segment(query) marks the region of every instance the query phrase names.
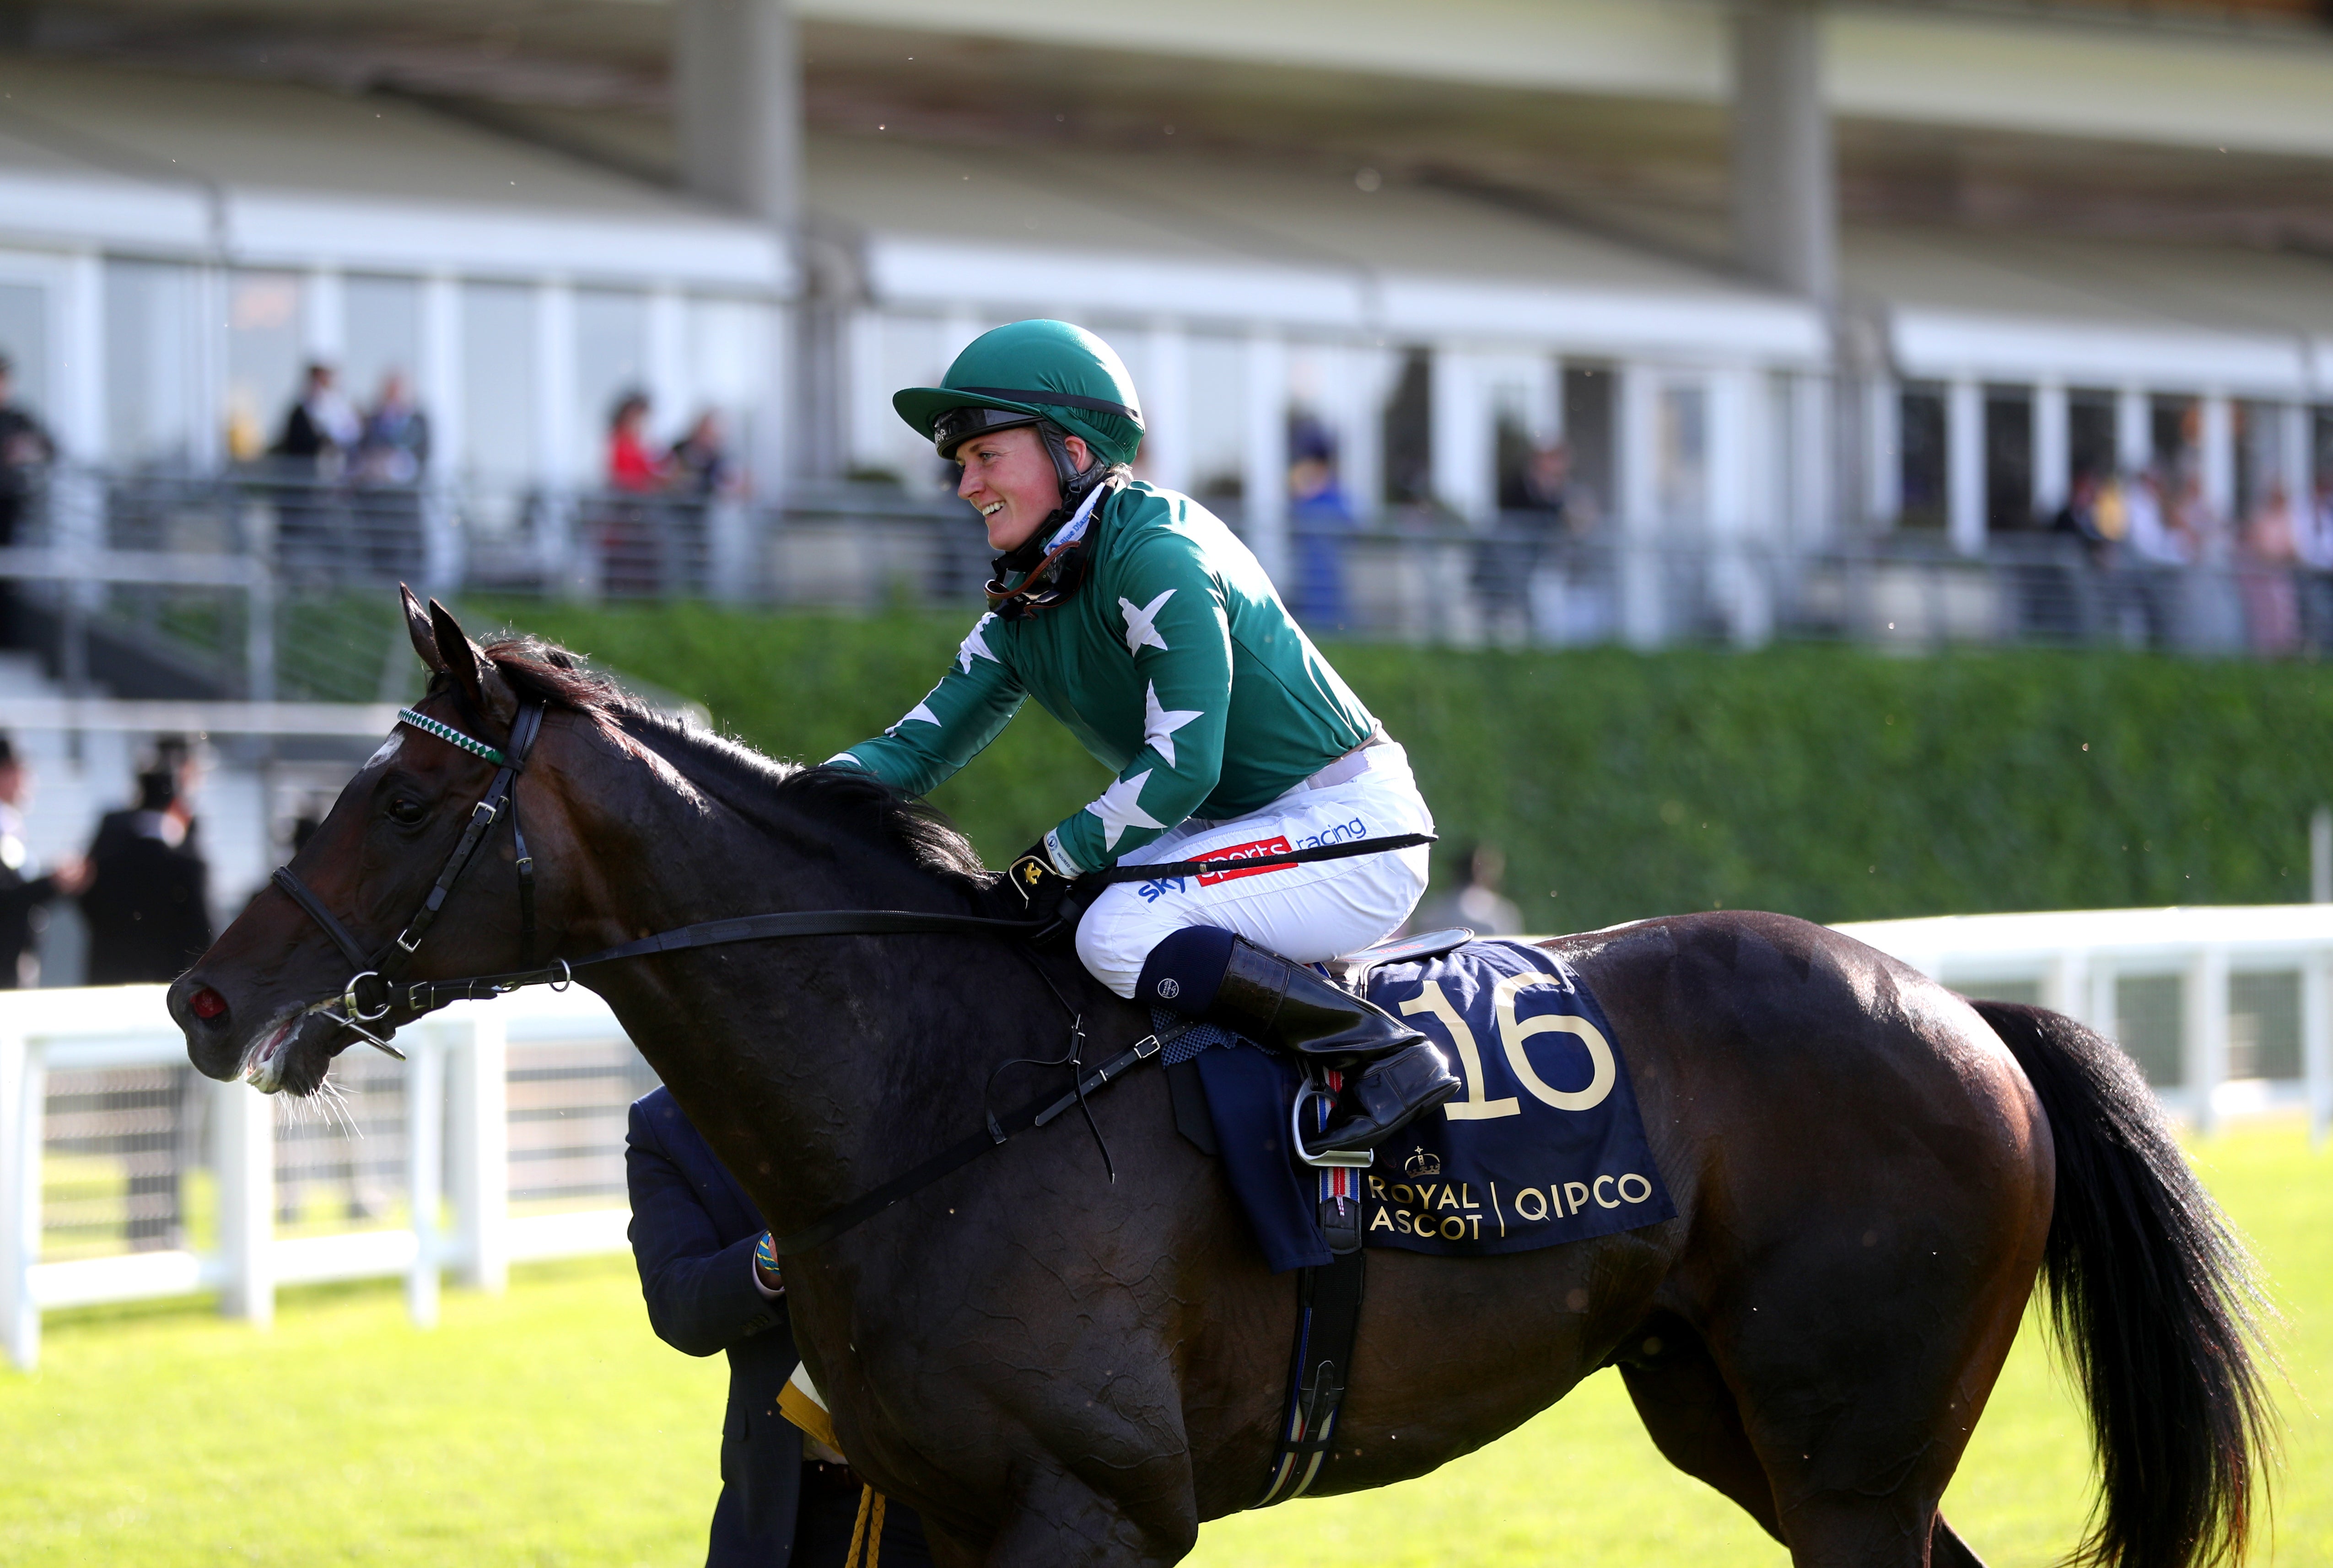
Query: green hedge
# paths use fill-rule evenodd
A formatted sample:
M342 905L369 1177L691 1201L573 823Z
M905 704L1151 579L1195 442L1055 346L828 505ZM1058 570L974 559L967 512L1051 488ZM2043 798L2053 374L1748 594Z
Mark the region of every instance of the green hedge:
M2177 661L2135 654L2015 652L1906 659L1839 648L1791 647L1756 653L1479 652L1337 644L1330 655L1409 752L1446 844L1488 838L1508 853L1507 889L1535 929L1579 929L1688 908L1761 906L1827 921L1988 910L2298 901L2308 897L2308 815L2333 794L2333 678L2316 665ZM964 617L754 615L693 607L613 609L504 603L480 608L706 703L722 728L775 754L817 760L891 722L926 692L968 624ZM1047 715L1028 709L984 757L935 796L997 865L1099 789L1103 773Z

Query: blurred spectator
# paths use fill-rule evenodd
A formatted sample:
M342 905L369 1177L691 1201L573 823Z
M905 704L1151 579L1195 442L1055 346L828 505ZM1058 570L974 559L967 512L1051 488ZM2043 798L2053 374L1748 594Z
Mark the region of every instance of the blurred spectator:
M1458 888L1443 897L1428 901L1412 919L1411 929L1423 932L1462 926L1474 930L1478 935L1516 935L1524 932L1519 907L1499 893L1504 868L1503 853L1493 844L1471 844L1463 847L1457 860L1460 878Z
M199 849L189 798L197 767L185 740L168 736L158 742L152 762L139 774L137 803L102 817L89 855L90 881L79 902L89 931L88 983L118 984L174 980L206 949L213 939L207 908L207 867Z
M1473 573L1474 584L1492 636L1503 639L1521 639L1531 633L1532 580L1551 546L1568 531L1584 531L1583 520L1575 517L1570 448L1563 441L1533 441L1523 453L1521 462L1501 476L1500 510L1493 537L1477 546Z
M35 875L22 836L24 809L31 798L34 780L29 763L17 755L10 737L0 733L0 990L37 983L37 961L30 955L37 934L35 913L53 897L74 895L87 884L84 863L69 859L47 875Z
M1536 512L1563 518L1570 502L1570 454L1567 443L1560 440L1534 443L1517 469L1503 476L1499 502L1503 512Z
M363 417L357 445L357 466L360 476L375 482L399 484L413 484L423 475L429 454L430 435L427 417L414 403L402 373L392 369L384 376L375 405Z
M2295 521L2288 494L2282 483L2272 482L2245 526L2238 558L2237 576L2252 649L2262 655L2282 655L2293 652L2299 641L2299 605L2292 569L2298 562Z
M55 457L54 444L36 417L14 400L13 363L6 354L0 352L0 550L20 543L18 531L39 470ZM22 645L22 634L16 609L16 587L13 580L0 580L0 648Z
M2321 652L2333 647L2333 475L2320 476L2311 504L2297 510L2295 520L2295 556L2302 569L2298 583L2303 636L2309 646Z
M668 473L667 461L653 454L647 445L646 428L652 404L644 393L635 390L621 395L611 413L606 458L606 482L610 489L631 492L652 492L663 488Z
M363 485L354 499L364 560L375 578L383 582L413 580L420 575L423 559L421 499L417 488L428 459L430 434L427 417L414 404L402 374L393 369L384 376L375 406L364 416L353 470Z
M685 435L672 448L667 460L672 488L681 493L707 499L730 493L737 487L737 469L728 455L723 425L718 412L709 409L700 413Z
M274 456L309 461L328 476L336 474L341 463L356 450L362 435L362 424L354 407L337 388L335 368L322 360L307 365L302 395L287 412L283 429L271 451Z
M1334 437L1321 423L1310 416L1299 416L1291 429L1290 521L1296 548L1296 577L1291 607L1301 621L1328 630L1339 626L1345 617L1342 563L1345 537L1355 528L1355 512L1338 476Z
M2122 483L2120 494L2126 522L2125 537L2130 551L2139 563L2158 566L2187 565L2193 559L2186 536L2174 531L2166 515L2165 487L2159 473L2152 466Z

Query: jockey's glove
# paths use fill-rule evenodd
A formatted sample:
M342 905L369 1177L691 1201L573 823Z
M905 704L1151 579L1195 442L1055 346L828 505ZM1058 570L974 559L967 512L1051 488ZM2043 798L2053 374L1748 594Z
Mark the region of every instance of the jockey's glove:
M1027 915L1032 919L1052 920L1059 916L1062 902L1076 885L1073 880L1061 875L1056 868L1044 840L1040 840L1013 862L1007 873L1008 881L1022 899Z

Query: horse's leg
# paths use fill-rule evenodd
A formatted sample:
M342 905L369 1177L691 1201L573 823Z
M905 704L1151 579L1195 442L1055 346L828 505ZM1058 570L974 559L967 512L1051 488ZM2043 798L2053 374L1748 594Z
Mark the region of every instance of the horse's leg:
M990 1568L1099 1568L1122 1564L1134 1568L1165 1568L1185 1557L1195 1543L1195 1523L1178 1539L1168 1541L1141 1525L1113 1500L1078 1477L1037 1458L1016 1468L1017 1504L1001 1523L982 1560Z
M1777 1516L1772 1487L1744 1429L1738 1403L1705 1345L1682 1320L1659 1314L1631 1334L1618 1354L1619 1372L1656 1448L1671 1464L1737 1503L1779 1542L1784 1539Z

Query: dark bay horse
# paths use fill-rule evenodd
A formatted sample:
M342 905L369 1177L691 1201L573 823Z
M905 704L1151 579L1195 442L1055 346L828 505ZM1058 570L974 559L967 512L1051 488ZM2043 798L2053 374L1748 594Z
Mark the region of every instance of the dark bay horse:
M1733 912L1662 919L1553 941L1608 1013L1679 1217L1655 1228L1503 1257L1449 1260L1383 1250L1372 1257L1352 1389L1319 1491L1369 1488L1422 1474L1510 1430L1614 1362L1660 1451L1748 1511L1804 1565L1976 1563L1937 1508L2041 1275L2095 1421L2102 1477L2088 1559L2139 1568L2235 1562L2242 1557L2271 1418L2251 1348L2247 1266L2127 1059L2098 1034L2040 1009L1966 1002L1879 952L1796 919ZM1022 1138L788 1264L794 1333L855 1466L921 1512L943 1564L1174 1563L1199 1528L1258 1495L1281 1412L1295 1305L1289 1278L1270 1276L1216 1167L1176 1133L1164 1075L1138 1072L1092 1103L1117 1179L1076 1117ZM964 838L926 809L845 770L789 768L648 713L533 641L478 647L437 607L412 616L416 646L436 672L424 713L500 746L523 703L550 705L517 794L536 867L542 945L523 955L511 835L497 831L418 949L409 979L508 970L722 915L864 907L992 913L993 881ZM981 937L831 936L711 948L609 964L589 980L781 1234L807 1225L1064 1076L1001 1063L1063 1053L1066 993L1102 1059L1147 1028L1062 954L1030 958ZM195 1065L211 1076L312 1094L350 1035L313 1008L348 984L350 965L307 913L264 890L169 995ZM383 946L425 895L494 769L445 740L406 727L354 777L293 869L363 944Z

